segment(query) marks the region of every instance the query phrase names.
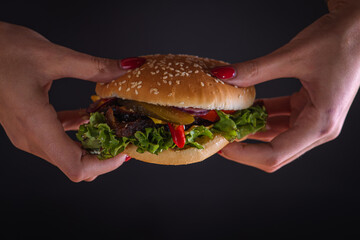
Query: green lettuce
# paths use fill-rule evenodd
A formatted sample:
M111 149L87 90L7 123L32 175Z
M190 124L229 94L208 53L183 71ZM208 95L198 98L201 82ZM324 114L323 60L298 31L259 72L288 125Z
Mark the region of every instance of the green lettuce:
M227 114L221 111L216 111L221 120L215 123L211 129L213 133L219 133L226 138L230 142L236 139L240 139L250 134L255 133L265 128L266 124L267 114L264 106L252 106L252 107L245 109L237 111L232 114Z
M197 142L195 141L198 137L205 136L209 137L211 139L213 138L213 134L210 130L203 126L198 126L194 128L187 134L186 135L186 140L185 144L190 146L195 147L199 149L203 149L203 146Z
M137 131L132 137L117 137L115 133L106 122L105 116L102 113L96 112L91 114L89 123L81 125L76 135L77 139L82 143L82 145L89 153L97 155L99 159L106 159L111 158L124 151L127 146L131 143L137 147L137 152L143 153L147 151L154 154L158 154L161 152L170 148L176 148L170 132L163 126L151 128L147 128L143 131ZM254 106L247 109L241 110L231 114L227 114L221 111L216 111L220 118L210 129L203 126L196 126L186 133L186 140L185 145L203 150L203 147L197 140L201 137L205 136L212 139L215 134L220 134L225 137L228 141L232 141L236 139L240 139L247 135L259 131L265 127L267 115L263 106Z

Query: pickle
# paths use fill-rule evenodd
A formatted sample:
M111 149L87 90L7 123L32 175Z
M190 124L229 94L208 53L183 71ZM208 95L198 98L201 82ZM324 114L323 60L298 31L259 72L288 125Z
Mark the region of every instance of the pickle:
M182 111L172 107L165 106L161 106L147 103L128 100L119 100L119 104L126 106L128 108L132 109L136 112L141 113L150 117L152 117L163 121L180 125L187 125L193 123L195 119L194 118L191 114Z

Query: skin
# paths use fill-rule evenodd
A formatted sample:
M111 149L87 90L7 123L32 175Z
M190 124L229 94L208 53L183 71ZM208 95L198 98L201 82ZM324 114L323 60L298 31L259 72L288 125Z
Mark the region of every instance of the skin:
M339 135L346 116L358 90L360 83L360 0L330 0L328 4L330 13L325 15L301 32L285 46L264 57L232 65L237 71L236 78L225 80L227 83L246 87L273 79L287 77L298 78L303 86L299 92L289 96L262 100L268 110L269 116L267 131L253 135L251 138L268 142L256 144L233 143L222 149L221 155L229 159L270 172L275 171L311 149L335 138ZM53 80L67 77L97 82L107 82L125 73L118 61L90 56L52 43L39 34L27 28L2 22L0 22L0 45L5 47L0 49L0 101L2 105L0 109L0 122L13 144L18 148L42 158L59 168L71 180L75 182L94 180L97 176L116 169L124 162L126 155L121 154L112 159L101 161L83 151L78 143L72 141L64 131L76 130L80 124L89 120L84 110L56 112L49 102L48 93Z
M92 156L83 151L78 143L72 141L64 131L77 130L79 125L88 121L88 116L84 110L56 112L49 102L48 93L53 80L67 77L81 79L96 82L107 82L125 73L121 66L120 61L101 58L90 56L52 43L39 34L27 28L2 22L0 22L0 46L7 46L0 49L0 122L11 141L16 147L44 159L57 167L71 180L75 182L94 180L97 176L116 169L124 162L126 155L121 154L114 158L103 161L99 161L96 156Z
M268 131L250 136L254 139L265 141L265 143L254 144L238 143L232 143L221 150L221 155L226 158L244 164L258 168L267 172L273 172L294 160L306 152L315 147L336 138L340 132L347 114L359 88L360 80L360 1L356 0L328 0L329 13L323 16L301 32L286 45L266 56L245 62L231 65L236 69L236 77L224 81L230 84L245 87L279 78L298 78L302 85L300 91L290 96L262 100L269 113Z

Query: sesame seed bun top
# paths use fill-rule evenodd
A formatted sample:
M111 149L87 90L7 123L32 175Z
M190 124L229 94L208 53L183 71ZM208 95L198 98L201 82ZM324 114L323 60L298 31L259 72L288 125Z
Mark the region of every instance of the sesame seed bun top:
M227 62L187 55L177 55L169 54L167 55L152 55L142 56L147 59L141 67L129 71L124 75L106 84L102 83L98 83L96 87L96 94L103 98L110 97L116 97L166 106L186 107L190 107L206 109L233 110L237 110L247 108L251 106L255 98L255 87L242 88L229 85L211 75L210 70L215 67L220 66L227 65Z

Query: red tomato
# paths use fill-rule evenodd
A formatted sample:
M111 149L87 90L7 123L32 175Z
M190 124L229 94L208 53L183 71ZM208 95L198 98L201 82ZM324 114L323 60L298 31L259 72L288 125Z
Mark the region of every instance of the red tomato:
M212 122L215 122L219 120L219 116L217 114L215 110L210 110L206 115L200 116L198 116L204 119L208 120ZM232 114L237 111L234 110L220 110L223 112L227 114Z

